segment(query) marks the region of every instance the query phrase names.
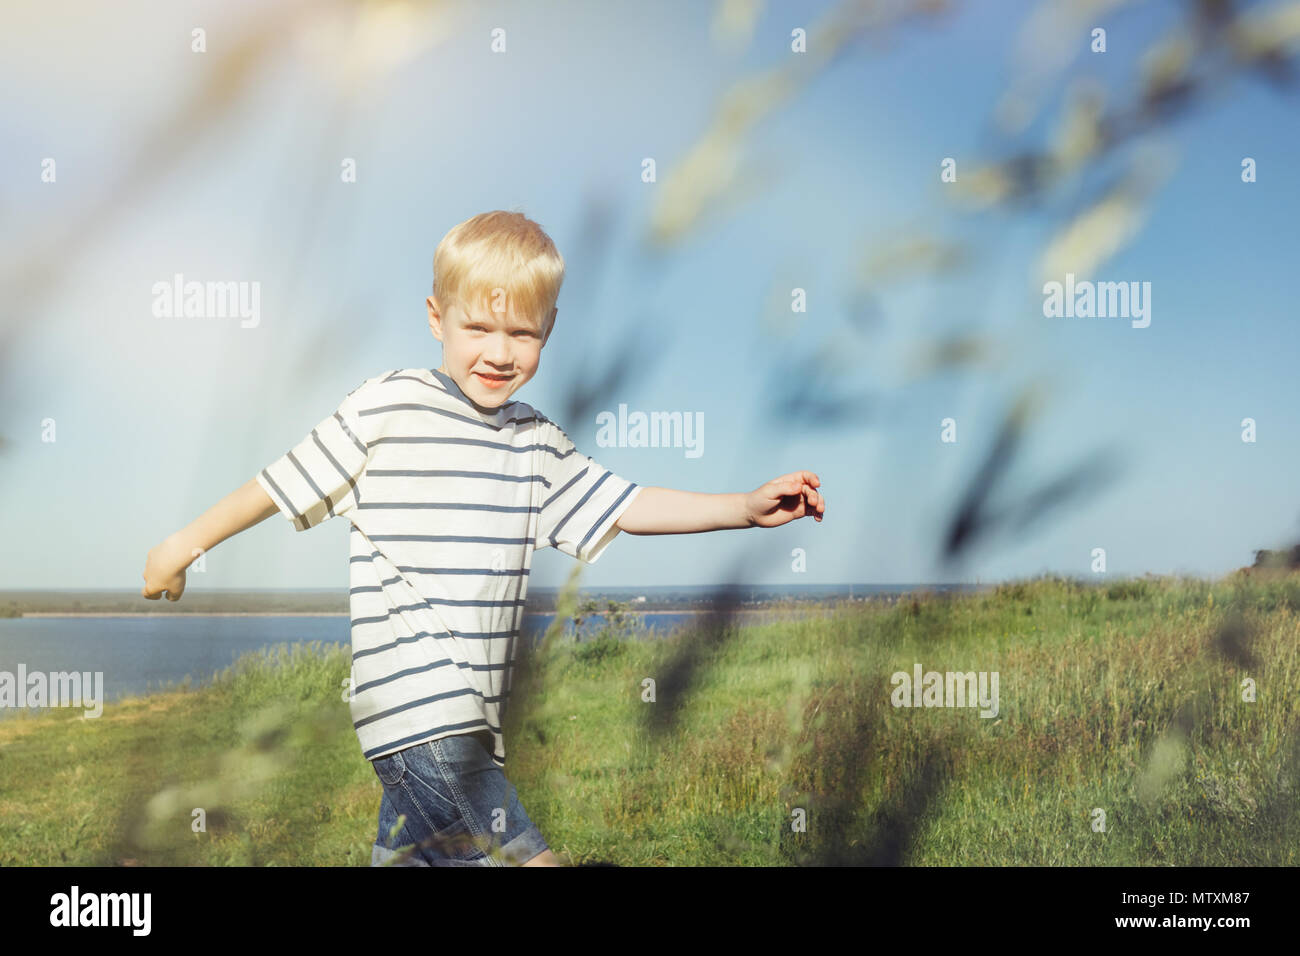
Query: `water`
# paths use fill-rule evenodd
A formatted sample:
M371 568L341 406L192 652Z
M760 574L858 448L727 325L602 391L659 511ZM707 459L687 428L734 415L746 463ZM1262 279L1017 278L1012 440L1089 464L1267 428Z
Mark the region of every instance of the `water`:
M21 662L28 673L75 672L103 673L103 702L159 690L190 677L193 686L210 683L215 674L230 666L240 655L271 645L317 641L350 646L350 628L348 616L249 616L243 617L168 614L127 617L0 618L0 670L16 675ZM666 612L643 612L632 616L651 631L651 636L662 636L696 619L698 615ZM523 635L536 643L554 618L553 614L526 614L523 620ZM604 625L603 617L593 616L585 619L578 638L591 639ZM744 614L743 620L758 620L759 614ZM571 622L566 630L572 640L575 631ZM9 708L0 708L1 717Z

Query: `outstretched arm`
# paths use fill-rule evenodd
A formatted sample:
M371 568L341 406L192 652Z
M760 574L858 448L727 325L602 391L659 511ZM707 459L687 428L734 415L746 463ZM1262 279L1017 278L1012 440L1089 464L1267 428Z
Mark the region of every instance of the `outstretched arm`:
M185 588L185 571L201 552L206 552L219 543L276 513L277 507L254 478L222 499L184 528L170 535L147 553L142 594L146 599L157 600L165 590L170 601L179 600Z
M818 490L821 481L813 472L799 471L768 481L753 492L714 494L689 492L659 487L644 487L615 523L619 529L630 534L672 534L755 527L776 527L798 518L811 515L820 523L826 502Z

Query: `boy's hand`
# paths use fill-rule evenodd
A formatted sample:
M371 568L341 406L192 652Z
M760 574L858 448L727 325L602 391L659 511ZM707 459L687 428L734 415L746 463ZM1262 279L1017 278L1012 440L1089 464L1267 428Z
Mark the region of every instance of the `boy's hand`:
M816 489L821 484L819 479L813 472L797 471L769 481L746 496L746 508L751 526L770 528L780 526L798 518L811 515L820 523L825 509L825 500Z
M169 601L178 601L184 592L186 581L185 571L194 559L192 555L184 553L170 537L148 552L143 576L145 583L141 593L146 599L157 600L165 590Z

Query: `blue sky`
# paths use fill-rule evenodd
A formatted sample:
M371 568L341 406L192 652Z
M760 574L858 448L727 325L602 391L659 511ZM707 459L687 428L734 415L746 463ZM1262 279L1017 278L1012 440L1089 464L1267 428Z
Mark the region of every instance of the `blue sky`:
M786 62L792 26L811 28L828 3L767 5L743 48L720 50L711 37L712 4L527 5L454 5L441 37L364 88L331 136L338 70L316 68L287 33L232 114L197 118L184 139L161 140L158 171L77 254L55 260L56 291L23 316L4 362L4 505L0 588L138 588L146 551L289 449L361 381L388 369L441 363L424 311L434 248L449 227L483 210L518 208L546 228L567 259L558 323L536 377L515 396L557 418L569 380L589 372L638 330L649 337L645 373L619 385L607 407L704 414L704 450L597 447L595 420L560 422L582 451L631 481L703 492L746 491L789 470L810 469L822 478L828 516L774 530L621 538L583 575L586 586L712 584L744 553L749 582L768 584L1006 579L1049 572L1088 574L1092 548L1106 548L1109 574L1222 574L1300 536L1295 372L1300 340L1286 288L1296 256L1295 99L1244 77L1160 135L1177 159L1135 240L1101 265L1095 278L1152 283L1152 326L1133 330L1124 319L1045 319L1032 276L1045 243L1098 183L1127 169L1124 152L1042 212L961 213L937 179L941 158L956 156L960 174L1001 155L988 118L1011 76L1010 48L1030 4L968 5L936 22L895 27L881 48L859 45L753 128L741 161L762 172L755 191L734 208L710 207L701 223L663 256L648 255L642 243L664 183L710 124L717 99L735 79ZM78 217L114 187L155 122L185 102L221 50L260 14L263 4L21 4L0 47L5 87L26 92L5 102L0 163L9 255ZM1017 537L987 540L954 572L937 564L937 543L1019 388L1037 378L1053 388L1003 491L1011 502L1101 446L1120 448L1123 466L1108 485ZM347 585L347 522L338 519L299 535L278 515L216 548L189 587L327 587ZM846 312L862 251L915 229L970 243L977 256L963 272L879 286L882 320L864 333ZM1133 61L1173 20L1175 5L1148 3L1103 17L1110 52L1089 54L1086 29L1067 77L1087 73L1113 85L1132 78ZM154 318L151 288L179 271L189 279L260 282L261 320ZM800 357L835 356L816 390L879 396L835 428L774 418L769 384L803 372ZM908 383L906 365L936 333L960 330L993 336L999 364ZM584 213L594 196L610 203L611 236L596 249L582 243ZM547 549L534 558L533 585L561 584L573 560ZM808 314L773 321L794 286L808 290ZM193 25L208 27L208 60L188 50ZM358 183L337 181L343 156L358 160ZM958 443L939 443L940 420L957 419ZM1240 182L1241 157L1257 159L1259 182ZM55 54L78 59L79 70L50 75ZM57 158L58 184L39 182L40 162ZM507 29L507 53L488 50L494 26ZM644 156L656 158L659 182L640 181ZM1240 441L1242 418L1258 422L1258 442ZM806 550L807 571L791 571L791 549ZM1056 77L1047 100L1049 122L1063 87ZM44 420L56 422L57 441L40 440ZM1016 143L1043 142L1039 124Z

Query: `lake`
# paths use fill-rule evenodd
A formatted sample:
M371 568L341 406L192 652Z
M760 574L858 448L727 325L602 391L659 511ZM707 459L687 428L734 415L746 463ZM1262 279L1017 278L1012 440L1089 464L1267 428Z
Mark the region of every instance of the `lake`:
M350 645L350 619L346 616L240 616L159 614L121 617L105 616L0 618L0 671L16 675L20 663L28 673L75 672L103 673L103 702L162 689L190 677L194 686L210 683L214 676L231 665L240 655L266 646L316 641ZM691 613L644 612L634 615L655 636L662 636L699 617ZM522 634L535 643L554 619L554 614L525 614ZM603 624L601 616L584 619L580 637L591 638ZM771 615L746 611L741 618L751 622ZM0 718L13 713L12 708L0 707ZM567 633L574 634L571 621Z

